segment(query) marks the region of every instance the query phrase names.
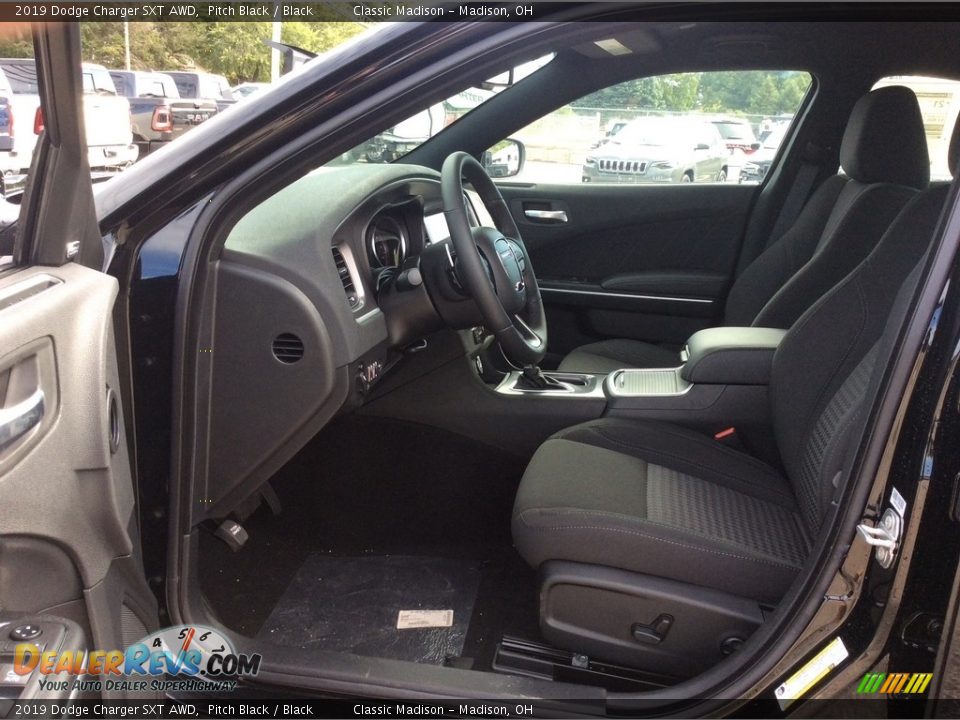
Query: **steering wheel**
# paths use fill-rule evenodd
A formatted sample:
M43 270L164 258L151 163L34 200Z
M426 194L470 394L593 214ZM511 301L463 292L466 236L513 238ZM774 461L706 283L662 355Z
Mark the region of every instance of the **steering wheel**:
M461 284L477 305L487 329L495 336L508 359L518 365L536 364L543 358L547 347L547 325L540 292L532 265L515 222L499 190L478 161L466 152L455 152L445 160L441 173L441 189L444 212L457 258L456 271ZM495 227L472 228L467 214L464 179L470 183L494 221Z

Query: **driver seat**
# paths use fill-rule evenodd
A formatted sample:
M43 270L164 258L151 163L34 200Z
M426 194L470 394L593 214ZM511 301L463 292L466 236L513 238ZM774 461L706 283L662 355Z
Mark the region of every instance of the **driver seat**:
M609 416L557 432L536 451L518 489L511 523L517 551L541 574L540 623L544 637L552 644L606 660L683 676L704 670L740 645L784 594L805 564L825 517L845 484L862 431L868 399L873 397L906 305L949 190L941 185L918 194L904 209L871 254L851 274L810 308L784 337L774 357L769 391L773 429L782 469L679 425ZM952 171L956 174L959 141L955 130L950 154Z

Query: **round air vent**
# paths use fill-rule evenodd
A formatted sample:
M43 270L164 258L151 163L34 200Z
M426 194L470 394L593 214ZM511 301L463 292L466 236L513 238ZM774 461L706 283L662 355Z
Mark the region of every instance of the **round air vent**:
M304 346L302 340L296 335L289 333L284 333L279 335L274 339L272 347L273 353L278 360L284 363L289 364L298 362L304 355Z

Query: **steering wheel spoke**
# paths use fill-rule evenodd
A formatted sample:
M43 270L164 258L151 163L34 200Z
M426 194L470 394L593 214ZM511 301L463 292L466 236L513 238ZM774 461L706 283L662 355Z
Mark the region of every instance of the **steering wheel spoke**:
M512 324L524 338L526 342L534 347L540 347L544 346L544 341L537 332L532 329L520 316L515 314L512 318Z
M547 327L539 289L530 260L515 222L497 187L477 160L466 153L458 152L449 156L444 163L441 175L441 188L445 214L457 260L457 271L466 293L471 296L487 326L506 328L497 335L502 348L509 359L521 365L536 364L543 358L547 347ZM464 191L465 179L472 187L496 223L496 228L473 228L470 223ZM483 248L483 253L478 247L479 240Z

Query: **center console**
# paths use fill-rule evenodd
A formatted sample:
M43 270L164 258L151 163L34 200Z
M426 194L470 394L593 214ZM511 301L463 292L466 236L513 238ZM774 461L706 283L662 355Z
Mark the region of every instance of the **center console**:
M637 368L616 370L607 375L564 372L536 372L544 379L539 386L533 385L524 378L532 374L530 369L508 372L496 386L496 391L503 395L550 397L574 400L581 398L603 398L606 402L604 415L656 420L681 421L685 424L707 427L741 425L762 426L769 416L767 391L775 352L786 331L777 329L745 327L721 327L699 331L690 337L675 368Z

